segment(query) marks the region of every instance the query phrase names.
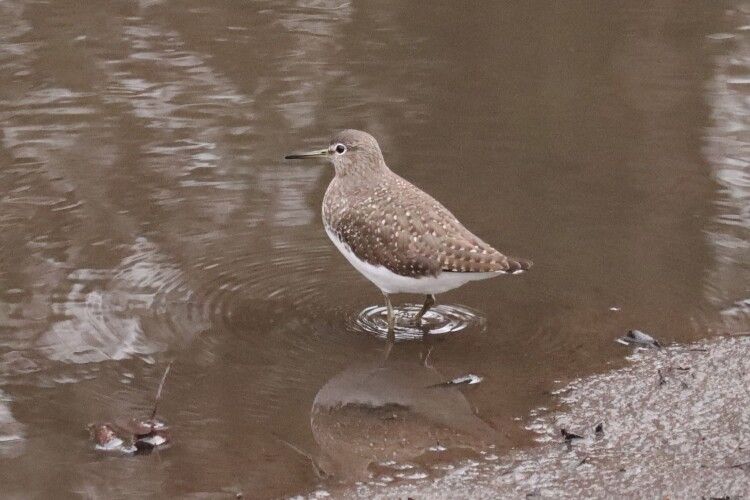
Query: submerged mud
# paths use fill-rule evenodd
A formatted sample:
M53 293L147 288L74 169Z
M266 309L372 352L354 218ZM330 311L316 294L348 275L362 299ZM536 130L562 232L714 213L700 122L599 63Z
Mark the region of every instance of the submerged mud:
M582 498L602 497L744 498L750 495L750 338L742 335L696 344L635 352L628 367L574 381L559 392L560 407L535 418L529 427L536 432L540 445L528 450L520 450L492 464L464 461L438 480L387 485L363 484L351 491L338 491L337 495L383 498L490 498L497 497ZM567 439L565 433L575 433L582 438Z

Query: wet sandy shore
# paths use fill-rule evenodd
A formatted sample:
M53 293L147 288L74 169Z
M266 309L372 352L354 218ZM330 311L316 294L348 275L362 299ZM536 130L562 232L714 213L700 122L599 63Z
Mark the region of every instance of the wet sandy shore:
M630 366L574 382L559 392L561 408L536 417L530 425L541 444L533 449L517 451L492 463L463 462L439 480L387 485L361 485L353 491L337 491L334 495L382 498L579 498L606 497L745 498L750 496L750 337L734 336L690 345L640 351L632 354ZM564 440L560 429L582 437Z

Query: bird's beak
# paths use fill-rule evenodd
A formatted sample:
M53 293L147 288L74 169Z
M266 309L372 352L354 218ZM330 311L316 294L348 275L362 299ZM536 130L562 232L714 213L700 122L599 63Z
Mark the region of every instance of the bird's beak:
M328 149L321 149L323 150L318 150L307 152L286 155L284 159L302 159L313 158L326 157L330 154Z

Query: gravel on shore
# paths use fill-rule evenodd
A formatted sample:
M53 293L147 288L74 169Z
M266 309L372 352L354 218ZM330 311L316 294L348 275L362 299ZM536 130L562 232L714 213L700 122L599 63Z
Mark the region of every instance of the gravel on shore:
M750 337L739 335L719 338L686 346L641 350L633 354L627 367L575 381L558 393L564 408L537 417L530 425L541 444L529 449L517 450L493 463L463 462L438 479L384 485L363 484L344 491L332 491L333 496L379 498L598 498L612 497L683 498L750 498ZM562 429L581 438L563 438Z

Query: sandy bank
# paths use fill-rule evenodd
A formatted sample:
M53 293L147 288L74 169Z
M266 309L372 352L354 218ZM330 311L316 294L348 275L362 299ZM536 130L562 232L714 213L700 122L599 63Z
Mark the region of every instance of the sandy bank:
M690 345L642 351L632 354L630 365L622 369L576 381L559 393L564 409L539 416L531 425L541 443L537 448L517 451L492 463L463 462L439 480L389 485L364 485L348 491L338 491L335 495L350 496L356 494L370 498L468 498L597 497L744 498L750 496L750 338L737 336ZM566 441L561 435L562 428L583 437ZM594 432L600 422L603 432Z

